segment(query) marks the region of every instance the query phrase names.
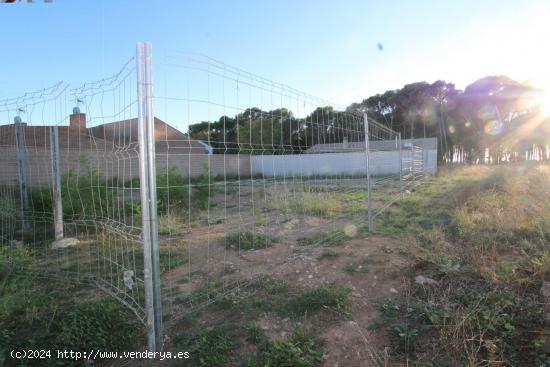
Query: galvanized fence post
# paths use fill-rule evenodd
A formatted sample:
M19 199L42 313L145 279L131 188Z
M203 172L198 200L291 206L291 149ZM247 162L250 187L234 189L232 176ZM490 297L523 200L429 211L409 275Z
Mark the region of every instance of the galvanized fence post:
M414 190L416 186L415 177L415 155L416 157L415 151L414 138L411 138L411 164L412 184L412 189Z
M402 146L401 133L398 134L398 138L399 166L399 171L400 191L400 196L402 200L404 196L403 184L402 173L403 168L402 161Z
M370 165L370 156L369 133L369 126L367 113L365 111L364 116L365 141L366 160L367 180L368 209L368 228L369 232L372 232L372 205L371 188Z
M154 126L152 82L152 59L151 44L141 42L137 44L136 57L137 64L138 112L139 158L140 193L141 199L144 260L144 275L147 341L149 351L161 351L163 338L162 309L160 287L160 271L157 209Z
M63 230L63 212L61 192L60 165L59 140L59 131L58 126L53 126L50 130L51 163L52 175L52 188L53 212L54 218L55 240L63 239L64 235Z
M25 138L24 137L24 126L17 117L15 122L16 128L16 142L18 163L19 177L20 198L21 206L21 213L22 227L23 233L30 233L30 224L26 217L29 205L28 194L28 184L26 172Z

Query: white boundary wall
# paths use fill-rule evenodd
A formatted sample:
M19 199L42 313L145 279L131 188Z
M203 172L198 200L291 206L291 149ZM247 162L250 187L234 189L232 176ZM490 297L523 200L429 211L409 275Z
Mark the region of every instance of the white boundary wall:
M358 175L366 173L366 154L362 152L344 153L301 154L295 155L257 155L251 156L251 175L262 175L270 177L300 175L304 176L323 175ZM378 151L371 153L371 175L399 174L399 151ZM424 171L428 174L435 174L437 170L437 150L433 149L423 150ZM411 151L404 149L402 153L405 162L410 162ZM403 163L403 169L407 169L407 164Z

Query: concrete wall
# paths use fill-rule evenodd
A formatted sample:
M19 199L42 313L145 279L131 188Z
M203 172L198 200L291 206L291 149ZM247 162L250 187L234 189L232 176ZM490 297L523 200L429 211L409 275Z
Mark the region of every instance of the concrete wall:
M107 177L118 177L123 181L138 177L138 156L136 151L127 151L107 152L103 151L60 149L60 170L62 174L71 171L78 175L82 175L87 173L89 169L93 169L101 175ZM41 148L27 148L25 151L27 180L30 187L44 186L51 184L51 154L49 149ZM19 179L17 157L16 149L12 147L0 147L0 184L18 184Z
M277 155L251 156L252 174L261 174L267 176L285 176L299 175L303 176L322 175L364 174L366 171L366 156L364 152L354 152L350 153L335 153L313 154L291 155ZM371 174L377 175L388 174L399 174L399 151L380 151L371 153ZM437 150L423 150L423 161L425 171L430 174L435 174L437 170ZM410 151L405 150L402 152L404 161L410 160ZM403 168L407 168L404 162Z
M249 155L163 154L157 154L156 159L158 172L174 166L183 176L197 177L207 173L209 166L211 175L228 177L258 175L272 176L360 174L364 174L366 169L366 161L364 152L345 153L303 154L299 155ZM60 153L62 174L70 170L79 175L87 174L89 167L104 177L118 177L119 180L124 181L139 177L138 164L138 155L136 150L105 152L107 151L86 151L62 149ZM39 148L27 148L26 153L28 185L32 187L51 185L51 166L49 149ZM16 150L12 147L0 147L0 185L18 184L18 171ZM398 151L379 151L371 153L371 174L397 174L399 169ZM424 169L431 174L435 174L437 170L437 150L423 150ZM404 161L409 157L411 151L403 150Z
M169 167L174 167L185 176L197 177L205 174L209 171L211 176L221 176L234 177L239 175L244 176L250 176L251 172L251 163L250 156L245 154L235 155L222 155L190 154L176 155L156 154L157 172L164 170Z
M139 168L138 153L136 149L115 151L101 151L60 149L61 174L70 170L76 174L82 175L87 173L90 168L105 177L118 177L122 182L139 177ZM251 171L250 155L224 155L188 154L157 154L156 158L157 166L157 172L163 171L168 167L174 167L184 176L197 177L207 173L210 166L210 174L214 176L225 176L230 177L239 175L249 176ZM50 150L42 148L27 148L25 152L28 184L31 187L46 186L51 184L51 167ZM0 147L0 185L18 185L18 169L16 148L12 147Z

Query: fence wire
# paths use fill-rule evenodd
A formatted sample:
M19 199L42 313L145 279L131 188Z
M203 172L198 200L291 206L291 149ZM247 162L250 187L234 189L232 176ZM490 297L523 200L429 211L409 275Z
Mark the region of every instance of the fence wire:
M54 278L92 284L112 294L132 309L140 319L144 320L143 280L143 253L141 242L138 159L135 60L131 58L118 73L108 78L71 89L66 83L59 83L50 88L0 102L0 113L3 123L14 122L0 126L0 174L1 236L5 251L17 251L24 247L33 257L32 271Z
M286 271L289 264L314 246L337 245L376 229L376 217L395 202L412 191L430 171L427 166L428 151L416 141L402 141L398 133L364 115L344 111L332 103L201 55L165 50L156 54L153 70L154 90L151 144L154 157L153 181L156 185L156 212L147 214L156 225L160 248L156 256L160 273L162 312L168 323L209 304L257 278ZM140 177L140 118L136 59L132 59L114 76L71 89L64 83L0 103L0 209L0 239L3 252L8 254L24 249L33 255L32 270L47 276L86 283L105 290L129 307L150 330L148 308L145 271L148 259L143 247L145 241L142 191L144 174Z
M201 308L258 277L283 272L291 261L312 246L337 244L367 232L371 220L412 188L412 179L420 180L423 156L422 148L403 148L399 134L385 126L369 119L367 124L365 115L344 112L332 103L230 66L205 56L166 50L155 57L155 111L158 137L156 141L157 185L160 204L158 208L164 313L172 318ZM367 172L367 156L370 156L370 178ZM370 215L369 210L369 180L371 189Z

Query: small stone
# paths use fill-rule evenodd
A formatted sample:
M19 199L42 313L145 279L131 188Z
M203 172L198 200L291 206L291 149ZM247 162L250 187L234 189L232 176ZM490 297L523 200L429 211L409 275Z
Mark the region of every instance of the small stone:
M433 279L427 277L421 276L423 275L419 275L415 277L415 283L423 285L425 284L430 285L436 285L439 283Z
M62 238L64 239L57 240L52 243L52 249L57 249L64 248L77 245L79 243L78 239L74 238Z
M310 279L313 278L313 275L309 274L311 275L308 275L309 280Z
M126 287L130 289L133 289L135 284L135 278L134 273L132 270L128 270L123 272L123 280Z
M301 277L297 280L301 281L305 280Z
M397 293L399 292L394 288L390 288L390 293L398 294Z

